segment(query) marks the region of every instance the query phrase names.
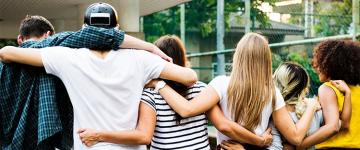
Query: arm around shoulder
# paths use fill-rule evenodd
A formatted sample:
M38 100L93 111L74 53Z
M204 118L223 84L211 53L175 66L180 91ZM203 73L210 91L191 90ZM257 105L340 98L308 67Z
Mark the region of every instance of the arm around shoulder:
M43 66L43 64L40 52L38 49L28 48L22 48L10 46L6 46L0 50L0 60L4 62L13 62L30 65L39 67Z
M179 66L168 62L166 62L165 66L160 75L160 78L174 81L178 82L187 86L190 86L196 83L198 79L197 80L197 75L195 71L190 68L184 67Z

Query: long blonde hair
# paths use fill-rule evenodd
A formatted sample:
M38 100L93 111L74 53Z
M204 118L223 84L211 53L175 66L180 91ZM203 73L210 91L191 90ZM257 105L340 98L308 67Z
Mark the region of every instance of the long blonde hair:
M272 71L271 52L265 37L256 33L247 33L238 43L233 57L232 70L230 77L230 80L227 92L228 96L228 108L234 121L238 122L247 129L253 131L260 123L264 106L269 103L272 98L274 107L275 89L272 78Z

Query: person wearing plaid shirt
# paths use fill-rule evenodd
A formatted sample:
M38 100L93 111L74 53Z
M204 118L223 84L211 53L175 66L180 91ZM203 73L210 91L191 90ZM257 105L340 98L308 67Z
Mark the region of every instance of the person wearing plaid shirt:
M61 81L54 76L46 74L43 68L32 67L14 63L6 64L0 63L0 126L0 140L3 145L0 149L52 149L55 147L62 149L71 149L72 145L73 110L66 91ZM115 50L121 47L145 48L160 55L162 54L156 52L157 49L150 44L139 40L125 34L121 31L113 28L108 29L91 26L88 26L77 32L63 32L47 38L39 42L29 40L20 45L24 48L29 47L36 48L40 48L52 46L63 46L77 48L85 47L95 49L105 49L110 48Z

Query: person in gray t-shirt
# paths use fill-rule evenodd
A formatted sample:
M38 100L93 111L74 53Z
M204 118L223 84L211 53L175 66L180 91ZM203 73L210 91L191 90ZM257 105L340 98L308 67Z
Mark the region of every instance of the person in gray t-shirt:
M290 62L285 62L278 67L274 73L273 77L275 84L280 90L286 104L286 107L294 123L298 122L300 120L302 111L304 106L302 102L304 99L306 94L308 90L310 80L308 75L304 68L298 64ZM280 150L286 147L295 147L289 143L283 140L280 134L271 122L273 140L273 144L267 149L274 150ZM322 113L321 111L317 111L314 116L309 129L307 135L309 135L313 133L319 129L323 120ZM313 147L308 148L311 149L315 149L314 145Z

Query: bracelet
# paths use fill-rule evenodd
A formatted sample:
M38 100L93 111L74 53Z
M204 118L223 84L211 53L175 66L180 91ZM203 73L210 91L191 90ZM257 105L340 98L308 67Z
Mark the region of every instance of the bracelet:
M154 89L155 92L158 93L160 89L164 88L166 84L164 81L160 80L161 81L158 81Z

